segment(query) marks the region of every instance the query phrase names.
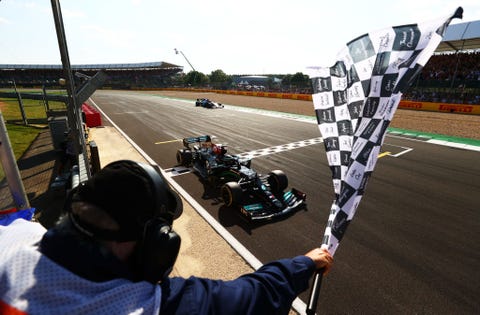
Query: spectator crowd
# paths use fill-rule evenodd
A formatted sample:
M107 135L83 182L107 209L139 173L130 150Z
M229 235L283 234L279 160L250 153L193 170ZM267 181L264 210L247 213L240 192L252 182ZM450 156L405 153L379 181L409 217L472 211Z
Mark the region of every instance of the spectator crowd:
M419 101L424 101L463 104L476 104L480 105L480 51L452 54L440 54L432 56L407 94L404 95L404 99Z

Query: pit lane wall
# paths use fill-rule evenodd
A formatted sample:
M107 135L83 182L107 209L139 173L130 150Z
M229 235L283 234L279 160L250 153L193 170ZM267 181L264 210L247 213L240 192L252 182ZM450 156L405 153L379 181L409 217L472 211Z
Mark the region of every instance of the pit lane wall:
M426 111L457 113L473 115L480 115L480 105L458 104L443 103L429 102L415 101L401 100L399 106L400 109L404 109ZM238 95L287 99L297 100L312 101L312 96L308 94L281 93L277 92L250 91L228 90L197 89L168 88L170 89L158 89L160 90L181 91L196 92L203 93L208 92L222 94Z

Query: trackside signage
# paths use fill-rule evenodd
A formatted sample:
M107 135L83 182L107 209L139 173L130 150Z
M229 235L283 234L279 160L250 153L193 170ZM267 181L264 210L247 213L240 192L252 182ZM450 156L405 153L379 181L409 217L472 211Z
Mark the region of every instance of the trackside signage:
M399 108L404 109L422 110L429 111L457 113L467 114L471 114L480 115L480 105L453 104L443 103L428 102L406 101L402 100L399 105Z

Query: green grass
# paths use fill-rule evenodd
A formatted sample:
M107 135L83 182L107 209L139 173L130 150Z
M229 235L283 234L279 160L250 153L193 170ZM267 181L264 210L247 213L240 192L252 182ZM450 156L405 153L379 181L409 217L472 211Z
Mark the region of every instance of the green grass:
M28 124L24 126L20 107L17 99L12 99L0 98L0 107L6 126L11 145L16 159L17 161L25 152L37 136L42 130L41 128L48 126L46 107L43 101L35 100L22 99L24 109ZM50 100L48 108L52 110L65 110L65 104L61 102L51 102ZM22 92L35 93L40 93L42 90L30 90ZM0 167L0 180L4 177L3 167Z
M31 123L30 121L35 124L43 124L47 125L47 116L46 111L47 109L43 102L44 101L22 99L25 115L29 124ZM10 122L23 122L23 119L17 99L0 99L0 102L3 102L4 105L0 107L2 111L5 121ZM65 110L66 108L64 103L60 102L49 102L49 109L54 110Z
M42 130L40 128L27 126L17 125L7 125L7 130L11 145L13 149L16 160L20 158L33 141Z
M15 158L17 161L25 152L37 136L41 131L41 129L37 127L26 126L20 125L6 124L8 134ZM4 177L3 165L0 169L0 180Z

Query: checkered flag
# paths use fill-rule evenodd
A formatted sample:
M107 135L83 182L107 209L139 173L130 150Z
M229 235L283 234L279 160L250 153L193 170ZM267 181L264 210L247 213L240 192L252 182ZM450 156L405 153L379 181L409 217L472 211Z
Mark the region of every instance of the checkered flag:
M334 254L349 224L353 217L363 195L368 181L374 169L387 128L400 101L402 95L421 71L441 41L447 27L452 19L462 17L463 9L459 7L453 16L429 22L392 27L363 35L346 44L345 48L339 52L337 62L331 68L310 67L309 72L313 87L313 101L319 129L324 141L328 163L331 169L335 195L323 240L323 246L327 246L330 253Z

